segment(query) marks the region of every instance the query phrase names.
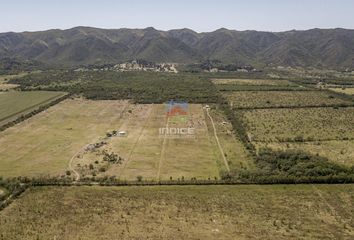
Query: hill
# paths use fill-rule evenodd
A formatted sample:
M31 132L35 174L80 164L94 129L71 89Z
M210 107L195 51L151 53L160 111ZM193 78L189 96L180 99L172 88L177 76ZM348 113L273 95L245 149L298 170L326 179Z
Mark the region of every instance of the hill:
M155 62L196 63L208 59L215 59L227 63L266 65L328 67L332 68L345 67L352 67L354 62L354 30L340 29L313 29L304 31L270 32L248 31L241 31L222 29L206 33L198 33L188 29L182 29L166 31L160 31L153 28L139 29L102 29L86 27L77 27L67 30L51 30L38 32L6 33L0 33L0 59L9 59L19 61L29 61L41 62L52 65L65 65L100 64L121 62L137 58Z

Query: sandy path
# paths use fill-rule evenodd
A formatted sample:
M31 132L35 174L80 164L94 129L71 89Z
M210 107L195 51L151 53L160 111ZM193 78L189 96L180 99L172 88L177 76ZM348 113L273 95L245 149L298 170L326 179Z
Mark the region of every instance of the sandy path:
M212 124L214 133L214 136L218 145L219 150L222 156L225 166L228 172L229 170L230 172L230 169L226 158L223 150L218 137L217 135L217 131L212 117L211 116L209 112L209 108L207 108L206 111L209 118Z
M158 165L157 177L155 178L158 180L160 180L160 175L162 164L163 161L165 157L166 145L167 140L166 135L165 133L161 149L160 155L160 159ZM169 126L169 117L167 116L165 125L167 129Z

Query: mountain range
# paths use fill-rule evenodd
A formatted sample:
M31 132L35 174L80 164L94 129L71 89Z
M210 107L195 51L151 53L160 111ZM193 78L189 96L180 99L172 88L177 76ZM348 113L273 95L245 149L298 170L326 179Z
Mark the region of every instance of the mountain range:
M354 68L354 30L342 29L315 29L300 31L295 30L283 32L240 31L224 29L219 29L213 32L199 33L189 29L183 29L164 31L157 30L151 27L143 29L103 29L87 27L76 27L68 30L60 30L56 29L36 32L6 33L0 33L0 59L20 59L24 61L32 60L52 65L64 65L71 66L93 64L116 63L136 59L142 59L154 62L187 63L195 63L211 59L221 61L225 63L258 65L289 66L341 68Z

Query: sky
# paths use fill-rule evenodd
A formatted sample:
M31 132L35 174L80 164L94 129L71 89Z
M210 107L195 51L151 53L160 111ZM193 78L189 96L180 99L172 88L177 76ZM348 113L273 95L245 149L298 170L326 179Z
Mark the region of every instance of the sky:
M176 0L172 1L164 0L114 0L10 0L0 0L0 32L10 32L35 31L51 29L66 29L78 26L86 26L115 29L120 28L140 28L153 27L160 30L166 30L184 28L189 28L199 32L208 32L223 28L238 30L280 31L293 30L304 30L314 28L343 28L354 29L354 0L219 0Z

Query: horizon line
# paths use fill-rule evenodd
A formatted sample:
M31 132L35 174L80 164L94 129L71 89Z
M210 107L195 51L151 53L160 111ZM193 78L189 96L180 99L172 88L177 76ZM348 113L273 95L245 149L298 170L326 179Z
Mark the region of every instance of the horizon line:
M75 26L67 28L51 28L40 30L36 30L14 31L10 31L0 32L0 34L13 33L31 33L42 32L53 31L57 30L60 31L64 31L71 30L77 28L87 28L105 30L120 30L124 29L129 30L144 30L151 29L162 32L165 32L177 30L189 30L199 34L216 32L217 31L223 30L241 32L243 32L252 31L257 32L280 33L296 31L301 32L301 31L320 30L334 30L338 29L347 30L353 31L354 29L340 27L322 28L314 27L316 28L300 29L292 29L279 31L259 30L250 29L244 30L230 29L225 27L221 27L217 29L209 31L197 31L191 28L186 27L180 28L173 28L168 30L158 29L152 26L147 27L143 28L125 27L117 28L110 28L98 27L79 25L80 26Z

